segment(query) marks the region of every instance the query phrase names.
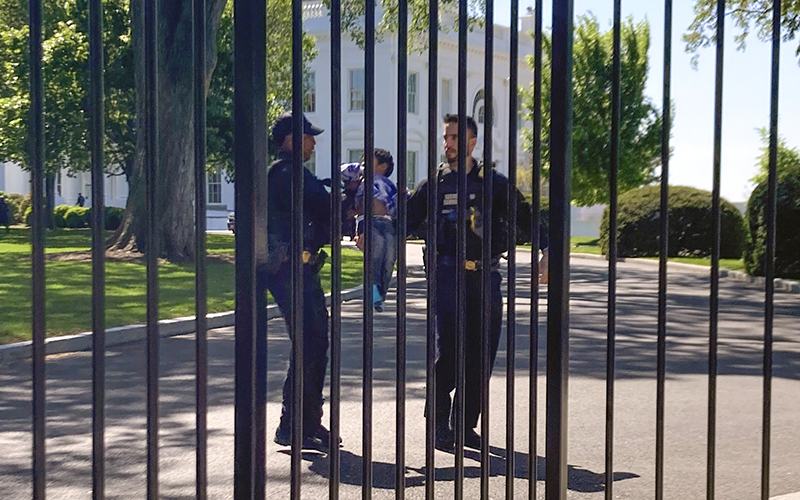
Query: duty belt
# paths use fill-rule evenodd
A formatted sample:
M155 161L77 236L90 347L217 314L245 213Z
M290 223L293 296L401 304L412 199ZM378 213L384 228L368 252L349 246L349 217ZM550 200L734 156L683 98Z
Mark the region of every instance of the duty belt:
M472 272L480 270L483 268L482 262L479 260L465 260L463 266L465 270ZM445 255L438 257L438 264L445 266L456 266L457 259L454 257ZM499 259L491 259L490 264L492 269L496 268L499 264Z

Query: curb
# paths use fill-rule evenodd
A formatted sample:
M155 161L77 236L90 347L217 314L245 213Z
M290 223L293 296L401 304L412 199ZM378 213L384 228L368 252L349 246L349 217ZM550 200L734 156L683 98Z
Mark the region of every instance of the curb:
M52 355L91 350L93 343L93 332L84 332L78 334L56 337L45 339L45 355ZM106 329L105 343L107 347L144 340L146 337L147 325L128 325ZM158 329L159 337L168 337L193 333L196 329L196 321L194 316L162 320L158 322ZM24 341L0 346L0 364L32 357L32 341ZM207 330L235 326L235 311L220 312L207 315ZM344 302L362 297L363 291L363 285L341 291L341 300ZM276 303L267 307L268 320L282 316ZM326 295L326 306L331 307L331 293Z
M740 282L755 284L762 287L766 285L766 277L753 276L741 271L731 270L719 268L719 278L728 278ZM775 291L780 291L788 293L800 293L800 282L793 280L779 278L775 278L773 281ZM706 274L710 274L710 267L701 265L673 262L668 262L668 270L670 268ZM629 262L644 263L652 265L659 265L659 260L636 258L630 258Z

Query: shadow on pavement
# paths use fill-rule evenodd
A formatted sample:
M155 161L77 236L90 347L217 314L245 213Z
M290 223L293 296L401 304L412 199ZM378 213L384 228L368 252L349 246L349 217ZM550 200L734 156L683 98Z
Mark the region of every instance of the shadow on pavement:
M568 490L587 493L604 491L604 475L570 465L568 469ZM340 481L344 484L358 486L362 485L362 457L345 450L341 450L341 470ZM373 488L395 490L395 464L382 462L373 462ZM330 478L330 461L328 455L317 453L303 453L303 459L311 463L308 469L326 479ZM506 473L505 449L490 446L489 473L490 477L504 477ZM406 488L425 487L425 468L406 467ZM528 480L528 454L515 451L515 461L514 478ZM455 467L437 467L435 471L435 481L455 481ZM464 474L466 478L479 478L481 474L481 466L464 466ZM537 480L544 481L545 457L536 457ZM614 472L614 482L639 477L635 473L621 472ZM465 450L464 458L480 463L479 451Z

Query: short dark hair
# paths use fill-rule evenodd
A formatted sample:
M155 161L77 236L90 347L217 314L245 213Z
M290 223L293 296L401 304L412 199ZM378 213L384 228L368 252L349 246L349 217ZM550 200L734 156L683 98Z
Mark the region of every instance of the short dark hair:
M374 148L374 157L378 160L378 164L387 164L387 171L385 175L387 178L393 173L394 167L394 161L391 153L387 150L380 148ZM365 164L366 158L366 154L364 153L361 157L361 162Z
M394 161L391 153L387 150L380 148L374 148L374 155L378 162L378 164L387 164L387 170L385 174L388 178L393 172L394 168Z
M478 134L478 129L477 124L474 119L470 116L466 116L466 121L467 129L472 132L473 136L477 138ZM455 114L446 114L443 119L444 124L452 123L459 124L459 115Z

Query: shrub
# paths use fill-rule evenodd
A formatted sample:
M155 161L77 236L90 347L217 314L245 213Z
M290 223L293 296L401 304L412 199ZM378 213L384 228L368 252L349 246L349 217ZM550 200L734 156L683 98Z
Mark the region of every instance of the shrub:
M712 224L712 193L684 186L669 186L669 211L668 256L710 256L713 241ZM660 186L655 185L631 190L618 197L618 256L623 257L659 256L661 227L660 214ZM745 233L744 220L738 209L723 198L720 203L721 217L721 258L741 259L744 247ZM608 238L609 212L607 207L603 214L600 231L600 243L603 254L608 255Z
M775 277L800 278L800 232L797 227L800 216L800 168L779 174L777 183L776 216ZM762 276L765 274L766 242L767 231L766 212L768 194L767 183L765 182L755 188L748 202L747 215L749 232L744 254L745 268L749 274Z
M55 207L53 213L53 222L55 227L62 228L66 227L65 216L68 211L72 208L70 205L60 205Z
M32 207L28 206L25 211L24 213L24 217L23 217L25 225L30 226L32 225Z
M6 201L10 209L12 202L15 209L13 221L12 223L19 224L23 223L25 211L30 203L30 195L24 195L13 193L5 194Z
M64 216L65 227L70 228L80 228L87 227L88 224L90 208L86 207L69 207L69 208Z
M31 192L26 195L22 195L16 194L9 195L17 204L19 209L18 214L18 218L17 223L22 224L23 222L29 225L27 216L29 208L31 204Z
M19 222L21 218L22 214L19 213L19 207L18 200L23 197L20 195L10 195L0 191L0 196L4 197L6 205L8 209L9 219L9 225L15 224Z
M105 230L114 230L118 229L124 219L125 209L118 207L105 207Z

